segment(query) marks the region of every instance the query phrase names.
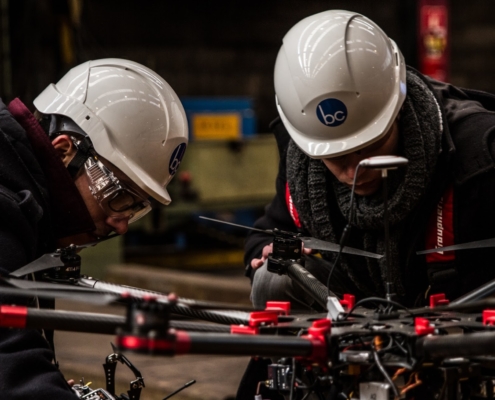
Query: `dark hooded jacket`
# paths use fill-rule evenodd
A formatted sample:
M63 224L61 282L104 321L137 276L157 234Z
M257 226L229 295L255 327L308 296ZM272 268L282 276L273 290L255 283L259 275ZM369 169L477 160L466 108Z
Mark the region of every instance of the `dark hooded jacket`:
M454 243L459 244L495 237L495 145L494 141L495 127L495 96L484 92L460 88L425 77L412 69L408 69L423 80L434 94L442 112L443 125L442 148L425 195L406 218L406 228L399 247L403 260L402 277L406 290L406 296L400 300L407 305L417 304L429 293L445 292L451 300L495 278L495 248L490 248L456 251L454 260L427 262L426 257L416 255L416 251L425 249L431 215L435 212L440 199L449 186L453 187L453 223ZM276 186L276 196L266 208L265 215L255 223L255 227L261 229L279 229L296 232L297 228L289 212L286 200L286 156L290 137L279 118L271 126L276 138L280 155L280 163ZM254 272L249 265L252 258L259 258L263 247L273 241L269 236L253 231L246 240L245 255L248 276L253 278ZM307 267L321 281L326 284L327 270L318 262ZM303 235L316 236L318 232L309 232L302 229ZM287 280L277 280L282 285L287 284ZM360 231L354 230L352 235L360 235ZM363 297L362 293L356 292L357 298ZM265 297L269 298L270 294L266 292ZM253 293L258 289L253 286Z
M95 227L82 198L72 180L45 133L34 117L21 101L16 99L7 106L0 100L0 275L5 276L48 252L54 252L57 239L79 233L93 231ZM35 330L12 329L0 328L0 398L12 400L41 399L72 399L76 398L60 372L53 362L53 353L42 332ZM32 302L24 299L0 296L0 305L27 305Z

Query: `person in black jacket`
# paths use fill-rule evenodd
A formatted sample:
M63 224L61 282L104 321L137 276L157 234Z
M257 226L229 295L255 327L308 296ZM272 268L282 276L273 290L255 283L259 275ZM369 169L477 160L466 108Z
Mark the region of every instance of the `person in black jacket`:
M0 101L0 275L5 276L46 253L71 244L78 245L93 242L113 232L124 235L129 224L146 214L151 209L150 198L165 204L171 202L166 187L177 170L186 147L188 138L187 121L181 103L172 88L158 75L144 66L131 61L118 59L104 59L84 63L72 69L55 85L51 84L34 101L34 114L17 98L7 106ZM53 362L53 351L40 331L0 328L0 399L72 399L77 397ZM0 304L23 304L21 299L0 295ZM37 300L30 299L26 304L37 304Z
M390 250L390 270L397 301L408 306L423 304L430 294L443 293L452 300L495 278L495 268L490 262L495 256L494 248L416 255L417 251L495 237L495 143L495 95L461 88L431 79L406 65L399 49L374 22L359 14L340 10L331 10L311 16L299 22L285 36L275 65L275 89L279 118L272 123L280 154L280 164L275 197L255 226L260 229L280 228L338 244L348 222L352 230L345 245L384 255L387 244ZM319 309L313 300L286 276L279 276L266 271L266 259L271 250L272 237L253 230L247 238L245 249L246 272L252 278L252 300L256 308L264 308L266 300L291 300L294 307ZM358 299L370 296L385 296L387 273L385 258L380 260L343 254L330 277L329 288L339 296L345 293L354 294ZM406 167L390 172L387 180L390 240L385 244L381 171L368 169L357 169L354 217L349 221L351 189L359 161L379 155L398 155L410 160ZM307 254L306 268L325 285L336 257L335 253L321 252L321 257Z

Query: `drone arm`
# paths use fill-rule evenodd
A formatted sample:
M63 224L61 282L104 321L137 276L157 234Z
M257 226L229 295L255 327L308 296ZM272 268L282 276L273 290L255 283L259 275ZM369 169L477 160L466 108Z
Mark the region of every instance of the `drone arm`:
M477 332L466 335L447 335L443 336L437 335L431 336L427 336L416 344L416 349L426 360L430 360L453 357L470 357L495 355L495 342L493 332Z
M108 334L114 334L117 328L125 325L125 317L106 314L97 314L91 313L60 311L30 308L22 306L16 306L0 305L0 327L11 328L40 329L52 329L68 331Z
M96 290L109 292L121 295L125 293L140 297L151 296L151 297L168 299L169 294L125 285L120 285L82 276L78 281L78 285L82 287L92 288ZM252 311L252 307L244 306L237 304L232 304L217 302L199 300L180 297L176 300L182 305L197 309L208 309L212 310L217 309L223 310Z
M326 287L319 281L306 269L298 263L290 263L287 268L287 275L309 295L326 311L328 292Z
M310 357L321 343L314 343L308 338L255 335L240 335L205 333L197 333L181 331L173 331L165 338L149 338L130 336L118 336L117 341L118 349L165 356L187 354L199 354L251 356L255 355L265 357L275 356L284 357Z
M107 314L102 314L78 312L71 312L60 310L37 309L23 306L16 306L0 305L0 328L43 329L106 334L115 334L117 328L125 326L126 321L124 316L118 316ZM225 333L230 332L230 327L225 325L210 324L192 321L170 321L170 327L189 331L202 332L212 332Z

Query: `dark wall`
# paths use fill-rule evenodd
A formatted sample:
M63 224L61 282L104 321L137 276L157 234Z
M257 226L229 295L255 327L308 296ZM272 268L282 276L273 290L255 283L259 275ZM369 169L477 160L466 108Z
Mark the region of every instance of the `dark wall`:
M13 93L29 102L50 82L57 81L71 65L91 59L107 57L128 58L146 65L155 70L167 80L180 96L250 96L254 97L260 132L267 131L269 121L276 115L273 86L273 66L283 36L297 21L309 15L331 8L347 9L363 13L381 26L399 45L409 64L416 66L416 0L410 0L332 0L201 1L101 0L82 0L82 12L79 25L71 20L67 0L38 1L34 0L10 0L12 57L13 67ZM495 16L491 9L491 0L472 0L468 3L460 0L451 0L451 68L450 81L456 84L495 92ZM64 49L60 41L62 25L69 21L71 30L70 42L75 54L71 62L63 61Z

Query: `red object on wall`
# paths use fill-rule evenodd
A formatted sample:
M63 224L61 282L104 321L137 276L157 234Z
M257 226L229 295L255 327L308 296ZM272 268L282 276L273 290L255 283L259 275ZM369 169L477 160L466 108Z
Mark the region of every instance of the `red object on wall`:
M449 0L419 0L419 27L418 31L419 37L419 68L422 73L440 81L448 81L450 36L449 38Z

